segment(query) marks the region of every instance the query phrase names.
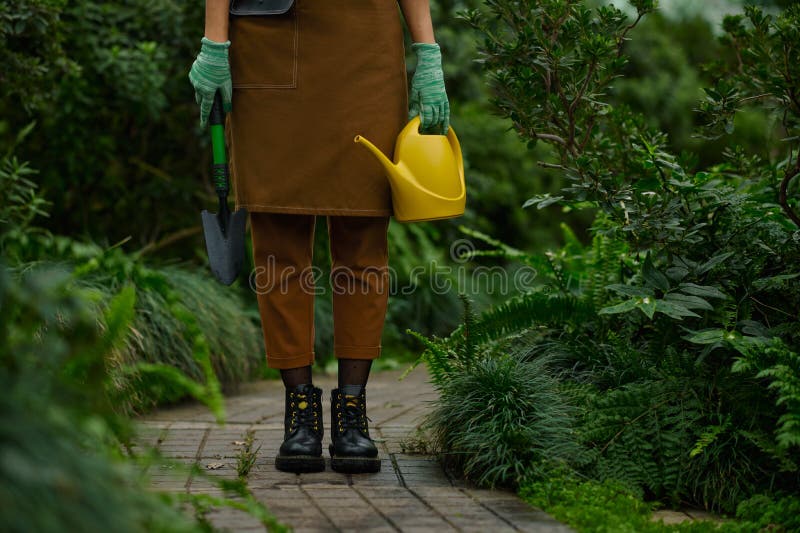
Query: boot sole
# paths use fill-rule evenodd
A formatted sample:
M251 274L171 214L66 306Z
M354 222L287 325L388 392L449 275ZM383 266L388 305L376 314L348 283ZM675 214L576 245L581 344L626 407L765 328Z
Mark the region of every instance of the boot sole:
M332 449L330 450L331 458L331 469L340 473L375 473L380 471L381 467L381 462L379 457L343 456L335 456Z
M287 472L298 473L304 473L325 471L325 461L323 457L319 456L299 455L293 456L277 456L275 459L275 465L278 470Z

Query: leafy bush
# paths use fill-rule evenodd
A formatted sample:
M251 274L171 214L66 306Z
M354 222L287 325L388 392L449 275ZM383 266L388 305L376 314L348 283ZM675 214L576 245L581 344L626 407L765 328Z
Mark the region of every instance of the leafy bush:
M20 149L20 159L35 161L46 196L59 199L52 207L53 225L60 233L116 242L126 237L132 227L137 228L136 243L140 246L184 227L197 212L184 208L178 217L163 206L197 206L196 195L210 189L198 174L207 168L194 139L197 122L195 105L186 76L201 33L203 5L190 2L178 4L164 1L66 2L62 0L25 0L0 6L0 60L6 67L0 77L0 145L9 146L11 135L36 118L38 131Z
M800 499L796 496L782 496L775 499L762 495L757 495L739 503L736 512L736 516L743 521L753 523L758 531L795 531L800 529Z
M4 391L0 405L2 423L0 427L0 497L5 527L10 531L61 531L65 529L85 531L142 531L146 530L185 531L193 530L190 523L160 495L147 491L135 464L125 462L107 442L125 433L126 422L115 411L106 394L106 369L103 354L122 339L133 313L133 291L128 287L112 300L103 319L104 333L97 328L97 316L86 297L67 289L68 278L64 273L44 272L24 278L21 283L13 282L3 267L0 271L0 363L0 383Z
M216 479L195 466L191 475L205 478L221 491L219 496L158 492L149 486L147 468L185 468L180 464L161 459L155 451L137 442L134 454L134 427L119 403L127 401L124 391L118 389L110 354L123 345L135 316L136 293L130 284L124 286L100 309L96 292L77 283L73 274L59 268L41 268L16 278L2 265L0 272L0 384L4 391L0 406L0 497L5 529L12 531L111 531L196 531L209 525L198 511L193 518L186 511L226 506L248 511L273 531L286 530L250 493L245 482ZM202 331L190 327L189 335L195 339L195 355L205 374L203 382L195 381L170 365L142 363L131 365L128 370L160 375L207 405L221 422L225 416L218 382L209 364Z
M468 11L464 16L483 37L480 54L493 88L493 102L531 146L544 142L552 148L553 158L542 164L568 181L559 194L542 194L529 199L531 205L597 210L591 245L585 246L565 227L562 248L541 254L522 252L474 231L464 230L496 249L472 254L476 257L502 255L538 269L539 287L466 321L447 338L428 341L424 358L447 396L453 377L438 370L480 351L527 361L555 357L565 403L578 406L576 433L588 456L577 453L570 467L595 480L613 479L640 496L674 503L687 502L732 513L739 502L755 494L785 490L795 494L800 480L798 433L797 354L800 350L800 285L795 266L800 263L794 177L800 172L798 122L800 107L793 98L800 45L800 9L790 8L773 19L755 8L746 8L746 16L726 19L723 42L735 64L713 64L718 82L699 107L709 138L734 129L736 112L753 105L777 123L791 146L771 151L769 161L732 146L726 150L726 161L695 172L686 157L671 155L664 133L656 131L628 107L608 104L607 91L626 66L625 44L637 22L655 8L653 1L633 0L638 16L632 21L612 5L589 8L577 0L489 1L486 9ZM473 428L463 425L460 441L468 441Z

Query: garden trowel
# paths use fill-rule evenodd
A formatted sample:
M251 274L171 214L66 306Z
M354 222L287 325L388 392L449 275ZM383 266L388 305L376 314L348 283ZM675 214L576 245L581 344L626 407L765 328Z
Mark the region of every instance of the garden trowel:
M229 189L229 173L226 153L224 129L224 114L220 92L217 90L210 114L209 120L213 154L213 179L219 202L219 212L215 214L203 209L201 216L204 235L211 270L217 279L225 285L230 285L237 278L244 261L245 236L247 211L244 207L230 213L227 200Z

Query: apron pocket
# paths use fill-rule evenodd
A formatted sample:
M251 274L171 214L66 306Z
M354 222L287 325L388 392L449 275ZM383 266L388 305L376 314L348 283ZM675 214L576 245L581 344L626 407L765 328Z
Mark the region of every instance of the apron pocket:
M231 44L229 57L233 88L241 89L297 88L298 50L298 20L295 3L290 10L283 14L264 16L234 16L230 18L230 36Z

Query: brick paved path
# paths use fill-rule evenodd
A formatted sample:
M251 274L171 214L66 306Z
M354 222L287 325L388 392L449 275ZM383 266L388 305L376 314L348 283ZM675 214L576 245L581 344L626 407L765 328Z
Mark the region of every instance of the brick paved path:
M227 424L219 427L207 409L195 404L157 411L141 420L142 437L157 445L163 454L186 463L197 462L212 474L236 478L237 459L248 431L255 432L254 448L261 447L247 479L251 492L283 522L298 531L417 531L421 532L466 531L498 533L516 531L547 532L571 532L542 511L530 507L509 491L480 489L447 477L433 457L412 453L415 430L436 394L429 383L426 369L421 364L402 381L398 381L401 371L373 372L367 386L367 408L371 435L378 444L382 463L380 473L345 475L331 471L327 449L329 440L330 390L337 385L335 376L314 376L314 383L322 388L325 422L324 455L328 461L326 472L298 475L275 470L274 459L283 437L284 388L279 381L266 381L245 385L240 393L226 399ZM202 478L183 478L167 469L150 473L159 489L218 494L220 490ZM241 511L226 508L207 517L217 526L236 531L264 531L257 521Z

